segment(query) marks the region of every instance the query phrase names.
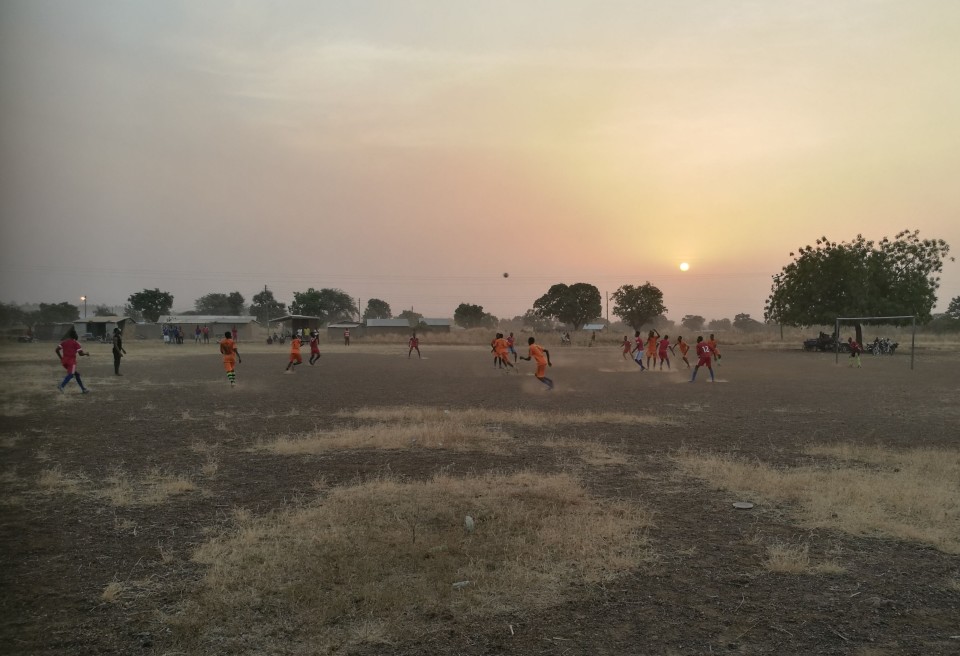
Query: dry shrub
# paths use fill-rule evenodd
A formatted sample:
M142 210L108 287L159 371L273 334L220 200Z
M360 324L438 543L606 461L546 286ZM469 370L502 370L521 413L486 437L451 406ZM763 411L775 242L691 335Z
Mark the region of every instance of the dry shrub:
M137 505L160 505L171 497L187 493L197 489L196 485L186 476L171 474L155 469L138 479L133 479L124 471L118 470L105 479L106 486L93 491L94 496L107 501L115 506L121 507Z
M746 461L718 454L679 452L675 459L688 473L742 495L753 494L766 499L784 500L798 505L803 523L810 526L837 529L858 535L885 536L927 543L946 553L960 553L960 452L940 449L916 449L901 451L861 446L815 446L807 450L809 454L834 456L842 461L828 466L813 465L790 468L777 468L758 461Z
M124 584L118 581L113 581L107 585L101 595L101 598L108 603L114 603L118 601L124 589Z
M953 577L948 579L946 585L947 589L955 592L960 593L960 577Z
M455 420L468 424L498 424L505 423L523 426L548 427L602 423L626 425L642 424L646 425L671 423L659 417L615 412L548 413L528 410L502 410L478 408L462 409L445 409L423 406L398 406L394 407L361 408L357 410L337 412L338 416L380 422L424 422L440 420Z
M245 653L271 653L274 640L282 640L285 653L324 653L352 644L404 638L430 631L430 617L451 616L457 621L504 612L548 607L561 601L573 583L603 583L635 568L649 558L645 535L650 513L631 503L594 500L572 476L522 473L507 476L494 474L462 479L442 475L425 482L401 482L390 477L332 490L315 504L254 519L248 512L236 512L237 527L231 535L210 541L195 551L194 560L209 567L201 588L180 614L182 647L194 653L231 650L242 642ZM475 531L464 531L465 515L475 518ZM457 590L452 584L469 581Z

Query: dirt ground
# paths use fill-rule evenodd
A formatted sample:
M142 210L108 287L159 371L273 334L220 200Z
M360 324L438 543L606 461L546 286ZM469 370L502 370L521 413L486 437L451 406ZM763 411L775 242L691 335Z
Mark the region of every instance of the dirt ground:
M609 584L570 591L569 601L550 609L463 625L436 619L435 629L410 642L354 649L356 654L860 654L960 654L960 592L943 584L960 576L960 558L920 543L801 528L790 506L758 502L752 510L735 510L736 495L681 475L669 456L679 448L710 449L788 467L802 461L804 445L851 442L897 448L924 446L957 449L960 432L960 353L919 352L912 372L908 353L864 359L863 369L851 369L828 354L726 347L713 385L704 371L693 385L685 372L641 372L613 347L551 347L556 391L548 392L532 376L533 366L521 362L521 376L495 371L486 347L422 346L424 360L407 359L405 347L326 345L320 363L285 376L286 348L242 345L237 389L229 389L215 346L148 347L132 343L120 377L113 376L108 345L80 364L92 393L83 397L75 385L61 398L54 387L61 374L49 344L4 346L0 351L3 415L0 419L3 503L0 507L0 652L8 654L185 654L176 635L157 618L191 595L204 569L189 559L192 550L224 529L235 507L262 514L317 495L312 483L321 475L332 486L384 471L420 480L442 470L450 474L533 469L550 473L567 467L564 458L538 444L550 436L597 440L629 455L628 464L578 470L593 495L644 503L656 513L649 539L658 559ZM594 425L512 430L527 447L509 456L425 449L343 451L316 456L273 455L248 449L256 440L343 424L339 410L396 405L539 410L548 412L613 411L660 416L672 422L650 426ZM45 491L37 482L53 468L103 481L119 468L136 477L155 468L192 476L203 492L175 496L160 504L119 506L87 496ZM777 574L761 567L768 539L809 544L811 556L837 553L845 571L839 574ZM105 599L104 590L113 582L149 582L117 600ZM219 467L214 477L200 473L208 457L197 444L214 447Z

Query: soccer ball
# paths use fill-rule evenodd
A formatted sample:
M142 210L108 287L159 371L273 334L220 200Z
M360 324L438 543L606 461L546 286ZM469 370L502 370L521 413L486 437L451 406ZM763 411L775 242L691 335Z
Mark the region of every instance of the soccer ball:
M505 272L502 274L504 278L508 278L509 277L509 273Z

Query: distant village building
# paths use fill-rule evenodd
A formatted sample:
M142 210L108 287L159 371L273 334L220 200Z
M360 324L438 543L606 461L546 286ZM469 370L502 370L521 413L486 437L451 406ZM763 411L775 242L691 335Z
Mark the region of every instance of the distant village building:
M389 334L404 334L408 333L413 329L407 319L368 319L366 322L364 335L369 336Z
M289 336L295 334L299 331L303 334L309 334L314 330L320 330L322 323L322 319L318 317L303 315L287 315L270 319L270 325L269 329L271 336L275 333L282 337Z
M360 323L352 321L340 321L328 325L326 330L328 340L333 341L342 341L344 336L344 330L350 330L351 340L361 338L365 335L364 325Z
M592 323L586 324L581 329L585 331L595 332L599 332L603 331L606 327L606 325L602 323Z
M441 318L423 318L420 322L420 329L429 332L450 332L454 324L453 319Z
M193 341L195 333L197 327L209 329L210 340L215 341L220 339L227 330L231 331L241 342L257 339L259 326L254 317L249 315L164 315L155 323L139 323L134 326L134 335L129 335L125 332L125 337L134 337L148 339L162 339L164 327L173 328L179 327L182 331L185 343Z
M127 317L113 316L96 316L83 319L78 319L73 322L74 327L81 339L89 339L108 340L112 338L113 330L120 327L121 332L125 332L128 325L134 325L133 320Z

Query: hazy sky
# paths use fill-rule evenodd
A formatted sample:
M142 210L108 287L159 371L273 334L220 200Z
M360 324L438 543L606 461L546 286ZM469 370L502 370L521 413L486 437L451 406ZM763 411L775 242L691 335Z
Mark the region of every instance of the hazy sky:
M880 238L908 227L945 240L960 254L960 7L956 0L576 2L563 0L484 2L300 2L3 0L0 11L0 301L34 301L118 304L143 287L168 290L183 311L204 293L239 290L248 299L267 284L283 302L307 287L338 287L365 303L371 296L431 316L451 316L459 302L477 303L498 316L521 314L553 283L589 282L604 292L649 281L662 289L671 319L694 313L714 319L745 311L760 319L773 274L789 261L789 252L816 239ZM938 308L960 293L960 263L946 264Z

